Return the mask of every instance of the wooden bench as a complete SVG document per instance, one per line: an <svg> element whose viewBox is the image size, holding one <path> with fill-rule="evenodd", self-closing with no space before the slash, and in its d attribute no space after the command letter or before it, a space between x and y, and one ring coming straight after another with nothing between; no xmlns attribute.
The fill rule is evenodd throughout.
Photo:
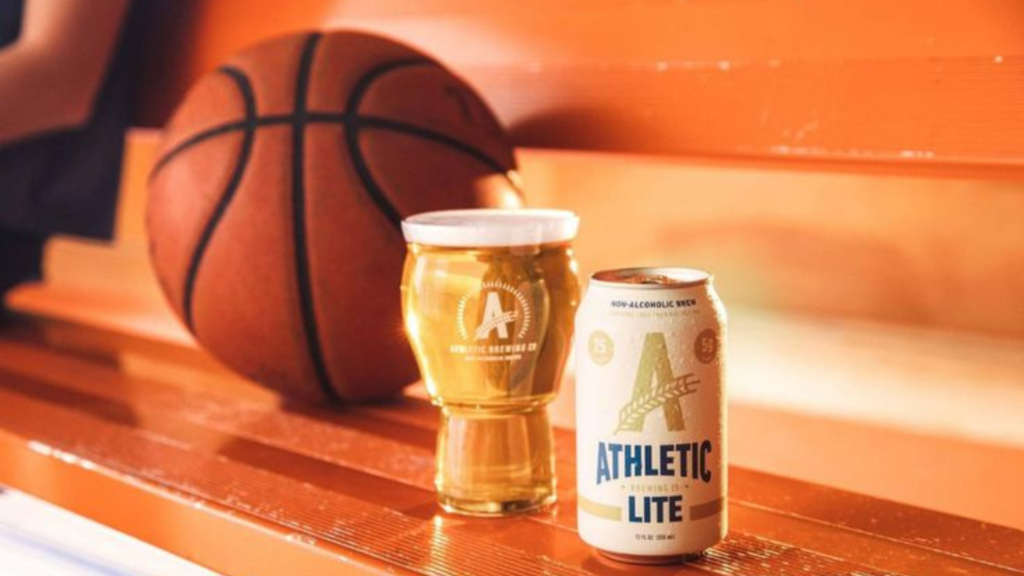
<svg viewBox="0 0 1024 576"><path fill-rule="evenodd" d="M146 175L156 154L160 125L187 84L233 50L270 35L314 27L356 26L393 35L434 53L481 88L513 131L531 204L574 208L584 220L577 248L583 271L626 264L682 262L715 270L732 321L730 540L697 564L643 572L745 574L1024 574L1024 431L1018 418L1024 402L1024 246L1022 182L1024 51L1013 2L948 1L941 10L921 0L875 9L835 0L804 6L778 0L737 3L593 2L334 1L318 0L253 4L242 0L192 1L165 11L166 26L154 32L136 130L130 134L116 241L110 246L59 239L48 246L46 284L18 289L8 302L23 315L0 331L0 481L227 574L339 573L629 573L630 567L600 561L574 534L572 377L554 407L561 502L546 514L483 522L442 514L434 503L431 480L435 414L416 385L396 403L338 409L292 404L226 371L199 349L168 311L148 266L142 220Z"/></svg>
<svg viewBox="0 0 1024 576"><path fill-rule="evenodd" d="M441 513L432 488L433 444L438 420L434 409L421 399L409 398L394 403L337 409L285 404L271 394L227 372L195 349L52 320L23 319L0 334L0 481L152 543L225 574L265 575L362 573L441 574L621 574L632 569L600 560L575 534L573 433L561 428L556 433L559 504L545 513L500 520L472 519ZM634 569L637 573L786 575L967 574L978 576L1024 573L1024 532L733 466L730 470L730 537L698 562L686 566Z"/></svg>

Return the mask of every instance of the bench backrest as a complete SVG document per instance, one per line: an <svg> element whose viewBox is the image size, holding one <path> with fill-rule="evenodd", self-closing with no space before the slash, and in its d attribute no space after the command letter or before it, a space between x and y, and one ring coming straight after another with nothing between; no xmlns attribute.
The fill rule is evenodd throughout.
<svg viewBox="0 0 1024 576"><path fill-rule="evenodd" d="M138 117L142 125L159 127L189 84L235 50L268 37L306 29L356 28L390 35L432 53L483 91L522 146L675 155L745 162L971 176L1018 177L1024 170L1024 9L1018 0L879 1L699 0L686 2L593 0L475 0L304 0L274 1L230 0L159 1L154 5L151 50Z"/></svg>

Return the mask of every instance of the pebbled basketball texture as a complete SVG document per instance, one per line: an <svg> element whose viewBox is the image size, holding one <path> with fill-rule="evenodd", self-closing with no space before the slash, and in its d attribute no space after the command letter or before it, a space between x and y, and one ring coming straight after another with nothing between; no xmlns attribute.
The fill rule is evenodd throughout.
<svg viewBox="0 0 1024 576"><path fill-rule="evenodd" d="M152 262L167 299L200 343L214 355L246 376L285 393L309 399L361 400L388 396L419 377L402 329L399 291L405 247L398 223L405 215L447 208L520 205L512 146L492 112L471 87L434 60L402 44L361 32L306 33L272 40L239 53L191 88L166 128L161 156L151 176L147 218Z"/></svg>

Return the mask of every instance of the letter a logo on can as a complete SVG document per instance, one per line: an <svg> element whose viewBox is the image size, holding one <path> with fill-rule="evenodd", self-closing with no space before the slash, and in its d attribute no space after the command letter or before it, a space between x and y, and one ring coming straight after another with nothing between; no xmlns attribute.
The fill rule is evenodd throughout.
<svg viewBox="0 0 1024 576"><path fill-rule="evenodd" d="M694 373L689 373L677 378L673 373L664 333L652 332L646 334L631 399L619 412L619 421L615 434L621 431L642 432L648 415L661 407L664 413L667 429L671 431L680 431L686 429L681 403L682 396L696 393L696 385L700 382Z"/></svg>

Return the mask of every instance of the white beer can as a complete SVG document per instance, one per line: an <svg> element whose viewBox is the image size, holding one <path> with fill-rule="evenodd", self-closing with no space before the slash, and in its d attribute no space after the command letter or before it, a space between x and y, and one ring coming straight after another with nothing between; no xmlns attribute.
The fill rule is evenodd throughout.
<svg viewBox="0 0 1024 576"><path fill-rule="evenodd" d="M576 317L576 403L578 532L582 539L608 557L628 562L654 564L676 562L692 558L722 540L727 532L726 493L727 482L725 372L726 311L712 286L712 275L699 270L680 268L630 268L594 273Z"/></svg>

